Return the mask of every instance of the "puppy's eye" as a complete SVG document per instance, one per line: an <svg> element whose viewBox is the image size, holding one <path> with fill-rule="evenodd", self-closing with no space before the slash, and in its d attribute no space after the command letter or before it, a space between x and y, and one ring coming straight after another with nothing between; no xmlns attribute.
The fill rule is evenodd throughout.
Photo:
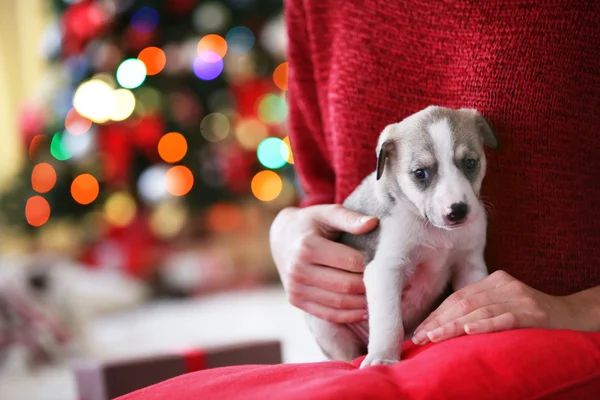
<svg viewBox="0 0 600 400"><path fill-rule="evenodd" d="M416 180L420 181L424 181L428 178L429 174L427 170L425 169L417 169L413 171L413 174Z"/></svg>
<svg viewBox="0 0 600 400"><path fill-rule="evenodd" d="M477 160L472 158L468 158L463 161L464 169L467 171L473 171L477 168L478 164L478 162Z"/></svg>

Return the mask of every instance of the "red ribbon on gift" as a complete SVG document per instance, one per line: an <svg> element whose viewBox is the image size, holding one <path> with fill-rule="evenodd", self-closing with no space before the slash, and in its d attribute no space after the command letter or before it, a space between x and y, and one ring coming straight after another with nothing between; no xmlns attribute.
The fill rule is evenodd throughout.
<svg viewBox="0 0 600 400"><path fill-rule="evenodd" d="M182 354L184 361L185 365L185 369L187 373L194 372L206 369L206 360L205 351L197 349L188 351Z"/></svg>

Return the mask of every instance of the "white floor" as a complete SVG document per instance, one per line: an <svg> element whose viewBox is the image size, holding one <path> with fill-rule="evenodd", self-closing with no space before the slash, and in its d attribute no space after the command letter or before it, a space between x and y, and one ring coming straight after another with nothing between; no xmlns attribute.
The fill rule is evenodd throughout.
<svg viewBox="0 0 600 400"><path fill-rule="evenodd" d="M284 362L289 363L319 361L323 358L304 323L301 312L288 304L281 289L276 287L265 289L220 294L205 298L179 301L164 301L151 303L141 309L101 318L90 323L88 331L91 350L94 355L107 358L142 355L188 347L199 347L242 342L246 340L269 339L275 338L282 341ZM14 367L0 375L0 400L78 400L73 380L67 366L56 366L42 369L34 373L26 373Z"/></svg>

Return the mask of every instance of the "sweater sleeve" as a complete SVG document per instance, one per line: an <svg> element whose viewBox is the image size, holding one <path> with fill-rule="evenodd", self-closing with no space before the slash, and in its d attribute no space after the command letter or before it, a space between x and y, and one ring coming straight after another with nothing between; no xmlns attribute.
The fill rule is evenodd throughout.
<svg viewBox="0 0 600 400"><path fill-rule="evenodd" d="M285 16L288 38L289 81L288 91L289 116L288 121L290 141L294 156L294 160L297 174L304 193L304 197L301 202L302 207L313 205L330 203L334 202L335 182L335 175L331 165L324 133L324 128L320 109L310 42L307 32L307 23L304 11L303 0L285 0Z"/></svg>

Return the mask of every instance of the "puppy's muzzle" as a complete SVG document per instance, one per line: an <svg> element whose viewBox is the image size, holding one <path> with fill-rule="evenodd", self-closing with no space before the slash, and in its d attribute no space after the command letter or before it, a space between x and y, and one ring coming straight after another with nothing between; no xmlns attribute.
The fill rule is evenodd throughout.
<svg viewBox="0 0 600 400"><path fill-rule="evenodd" d="M444 217L449 225L457 225L462 223L465 221L469 211L469 206L464 202L458 202L460 203L455 203L450 206L447 210L447 212Z"/></svg>

